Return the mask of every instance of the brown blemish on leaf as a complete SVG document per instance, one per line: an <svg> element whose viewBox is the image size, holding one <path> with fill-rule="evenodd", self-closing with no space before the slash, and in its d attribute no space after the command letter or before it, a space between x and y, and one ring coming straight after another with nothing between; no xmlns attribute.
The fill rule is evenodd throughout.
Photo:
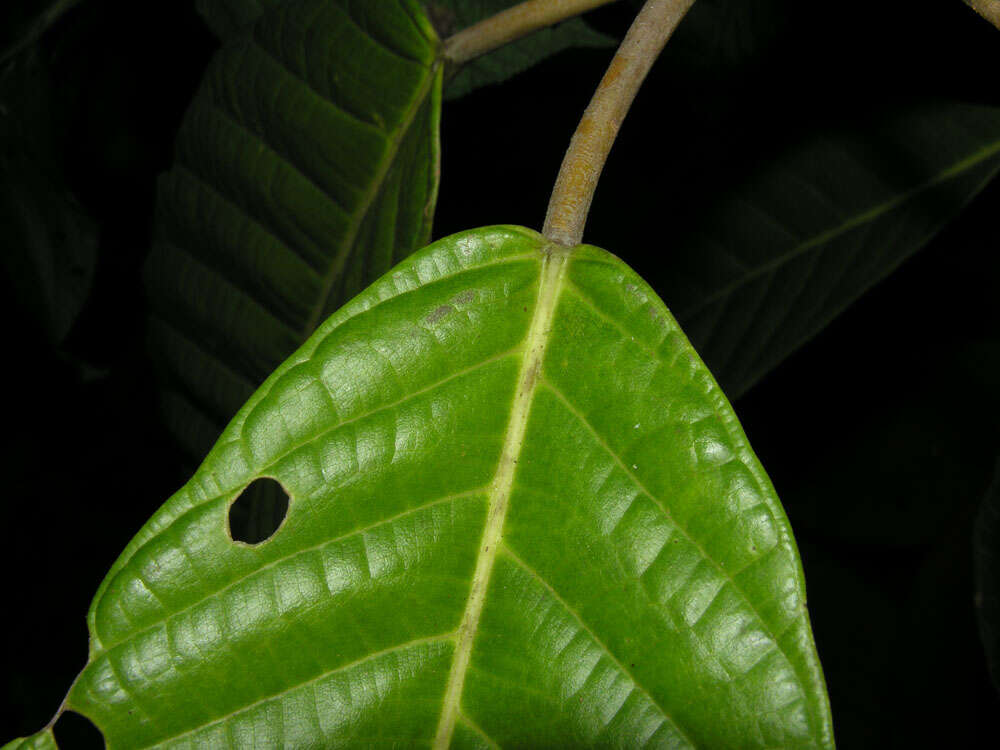
<svg viewBox="0 0 1000 750"><path fill-rule="evenodd" d="M533 389L538 377L541 366L541 361L536 361L526 375L524 389L527 393Z"/></svg>
<svg viewBox="0 0 1000 750"><path fill-rule="evenodd" d="M468 304L474 301L476 296L474 290L466 290L454 296L451 301L454 305L463 305Z"/></svg>
<svg viewBox="0 0 1000 750"><path fill-rule="evenodd" d="M425 322L429 324L433 324L439 321L450 313L455 311L453 305L446 304L438 307L427 316Z"/></svg>

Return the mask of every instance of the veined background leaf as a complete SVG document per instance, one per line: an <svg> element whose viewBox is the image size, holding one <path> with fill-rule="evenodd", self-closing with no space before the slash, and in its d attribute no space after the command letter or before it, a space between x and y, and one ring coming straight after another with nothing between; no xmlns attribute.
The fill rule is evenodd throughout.
<svg viewBox="0 0 1000 750"><path fill-rule="evenodd" d="M456 98L482 86L502 81L527 69L548 57L569 48L606 47L614 46L616 40L591 28L580 19L571 19L554 27L541 30L525 38L504 46L463 66L448 80L445 90L447 98ZM445 37L514 5L521 0L426 0L422 3L441 36ZM198 0L197 7L212 30L221 38L226 39L257 19L268 8L279 6L289 0Z"/></svg>
<svg viewBox="0 0 1000 750"><path fill-rule="evenodd" d="M151 518L113 565L89 611L91 658L70 692L66 706L92 719L112 746L381 743L474 746L832 747L829 709L809 627L799 558L783 511L723 394L653 290L620 261L598 248L556 249L534 231L493 226L449 237L410 257L327 320L245 405L194 477ZM233 543L226 530L228 507L251 482L261 476L279 480L291 497L288 515L273 537L257 547Z"/></svg>
<svg viewBox="0 0 1000 750"><path fill-rule="evenodd" d="M819 133L778 156L745 183L718 197L717 203L695 226L683 226L659 270L651 271L649 281L669 301L694 344L731 397L741 394L862 294L920 248L992 178L1000 167L1000 110L990 107L938 101L849 131Z"/></svg>
<svg viewBox="0 0 1000 750"><path fill-rule="evenodd" d="M170 380L166 411L170 427L194 456L203 456L231 416L274 367L299 346L325 317L429 238L438 178L438 132L441 76L437 38L417 3L405 0L367 4L338 0L293 0L261 16L254 26L228 40L212 63L178 135L174 167L161 180L158 191L157 229L146 273L152 308L151 338Z"/></svg>

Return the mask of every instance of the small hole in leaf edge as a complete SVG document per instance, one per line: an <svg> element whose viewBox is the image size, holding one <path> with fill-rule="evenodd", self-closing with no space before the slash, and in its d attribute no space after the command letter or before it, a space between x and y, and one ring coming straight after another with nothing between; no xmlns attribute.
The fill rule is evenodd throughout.
<svg viewBox="0 0 1000 750"><path fill-rule="evenodd" d="M228 517L228 530L230 538L235 542L255 546L264 543L273 537L286 518L289 506L289 493L276 479L269 477L259 477L251 482L229 506Z"/></svg>

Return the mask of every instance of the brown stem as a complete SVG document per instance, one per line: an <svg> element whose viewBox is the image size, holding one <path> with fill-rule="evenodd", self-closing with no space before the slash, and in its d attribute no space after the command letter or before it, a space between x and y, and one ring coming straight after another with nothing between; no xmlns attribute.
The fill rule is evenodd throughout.
<svg viewBox="0 0 1000 750"><path fill-rule="evenodd" d="M550 26L615 0L528 0L495 15L487 18L449 37L444 44L444 56L450 63L461 64L542 28Z"/></svg>
<svg viewBox="0 0 1000 750"><path fill-rule="evenodd" d="M965 0L966 4L972 8L984 18L1000 29L1000 0Z"/></svg>
<svg viewBox="0 0 1000 750"><path fill-rule="evenodd" d="M542 233L553 242L573 247L580 243L594 192L603 167L621 124L650 68L694 0L647 0L634 21L598 87L579 124L562 163L550 201Z"/></svg>

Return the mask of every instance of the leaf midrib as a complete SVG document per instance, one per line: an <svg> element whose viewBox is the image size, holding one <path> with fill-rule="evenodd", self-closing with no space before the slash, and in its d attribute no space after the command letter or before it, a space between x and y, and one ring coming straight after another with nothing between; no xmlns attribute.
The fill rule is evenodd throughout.
<svg viewBox="0 0 1000 750"><path fill-rule="evenodd" d="M512 490L517 462L523 447L529 414L540 379L540 373L549 340L557 303L563 287L571 249L550 244L543 247L538 295L524 345L524 357L518 378L497 470L491 482L485 527L480 543L465 609L457 631L458 639L444 694L441 711L433 745L434 750L446 750L450 745L456 723L472 650L485 602L490 579L499 548Z"/></svg>

